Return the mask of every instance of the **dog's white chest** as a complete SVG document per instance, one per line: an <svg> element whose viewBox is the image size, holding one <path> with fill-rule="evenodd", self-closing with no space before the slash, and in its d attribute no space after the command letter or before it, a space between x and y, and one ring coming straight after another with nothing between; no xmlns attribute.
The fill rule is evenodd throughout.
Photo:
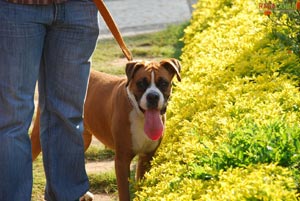
<svg viewBox="0 0 300 201"><path fill-rule="evenodd" d="M148 153L155 150L159 143L159 140L155 141L150 140L147 136L144 131L144 118L138 114L135 110L132 110L129 115L131 125L132 141L132 148L135 154L139 154Z"/></svg>

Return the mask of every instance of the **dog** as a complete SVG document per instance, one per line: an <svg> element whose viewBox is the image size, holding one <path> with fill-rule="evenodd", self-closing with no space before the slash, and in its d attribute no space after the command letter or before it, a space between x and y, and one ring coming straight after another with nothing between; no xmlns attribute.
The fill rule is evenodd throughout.
<svg viewBox="0 0 300 201"><path fill-rule="evenodd" d="M181 64L177 59L172 58L163 60L159 62L151 61L134 61L126 63L126 76L122 77L110 75L92 70L90 75L86 99L84 107L84 131L83 135L85 150L89 147L93 135L106 146L115 151L115 167L119 198L120 201L125 201L130 200L129 183L130 164L133 158L137 155L139 156L136 173L136 180L141 179L150 166L150 162L161 141L163 135L165 119L165 115L169 98L172 90L172 80L176 76L177 80L181 82L181 74L180 76ZM33 160L37 157L41 150L39 132L39 108L31 135L32 147L32 156Z"/></svg>

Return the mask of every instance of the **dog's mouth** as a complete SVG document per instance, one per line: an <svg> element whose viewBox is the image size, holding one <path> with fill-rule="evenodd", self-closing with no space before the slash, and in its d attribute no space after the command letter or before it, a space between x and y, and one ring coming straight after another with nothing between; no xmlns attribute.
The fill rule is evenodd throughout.
<svg viewBox="0 0 300 201"><path fill-rule="evenodd" d="M161 117L161 111L156 109L150 109L148 110L144 110L145 123L144 124L144 131L149 138L154 141L159 140L163 133L163 123Z"/></svg>

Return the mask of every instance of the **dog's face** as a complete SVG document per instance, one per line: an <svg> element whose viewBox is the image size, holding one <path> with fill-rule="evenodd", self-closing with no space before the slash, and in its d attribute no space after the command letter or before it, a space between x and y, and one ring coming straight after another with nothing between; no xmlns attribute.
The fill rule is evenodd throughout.
<svg viewBox="0 0 300 201"><path fill-rule="evenodd" d="M126 73L128 81L127 84L127 89L131 98L136 104L139 110L144 114L145 118L145 132L147 133L147 127L151 127L149 129L155 130L157 125L160 118L156 117L162 115L166 112L167 104L169 98L171 93L172 84L172 80L175 75L179 81L181 80L180 73L181 66L179 61L175 59L167 59L159 62L148 62L142 61L140 62L136 61L128 63L126 67ZM151 134L151 139L156 139L160 134ZM149 122L150 126L146 123ZM152 137L155 135L157 137Z"/></svg>
<svg viewBox="0 0 300 201"><path fill-rule="evenodd" d="M144 112L151 109L159 110L161 114L164 114L166 111L167 102L169 98L171 92L172 82L173 77L176 75L178 80L181 81L180 72L181 66L179 61L175 59L169 59L158 62L147 62L143 61L139 62L137 61L133 62L129 62L126 67L126 73L128 81L126 86L129 87L130 91L134 96L137 103L141 111Z"/></svg>

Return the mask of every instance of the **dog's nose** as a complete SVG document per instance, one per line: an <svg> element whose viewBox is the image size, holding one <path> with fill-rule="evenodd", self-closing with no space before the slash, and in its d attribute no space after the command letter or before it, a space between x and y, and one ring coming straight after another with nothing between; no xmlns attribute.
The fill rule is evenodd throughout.
<svg viewBox="0 0 300 201"><path fill-rule="evenodd" d="M157 108L158 104L158 103L160 96L157 92L152 92L148 94L147 95L146 97L147 101L147 105L149 109L152 109Z"/></svg>

